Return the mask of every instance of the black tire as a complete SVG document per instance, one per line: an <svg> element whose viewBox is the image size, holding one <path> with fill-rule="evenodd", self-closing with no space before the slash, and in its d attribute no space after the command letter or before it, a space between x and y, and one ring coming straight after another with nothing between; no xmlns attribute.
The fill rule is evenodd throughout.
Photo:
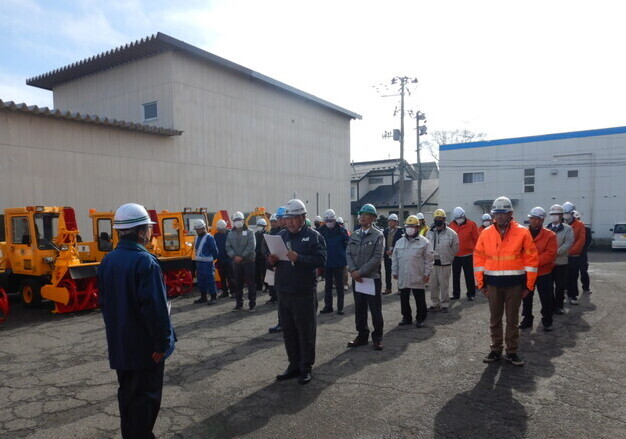
<svg viewBox="0 0 626 439"><path fill-rule="evenodd" d="M20 288L20 292L21 300L25 307L32 308L37 307L41 304L42 300L41 291L42 284L39 280L33 279L26 279L21 283Z"/></svg>

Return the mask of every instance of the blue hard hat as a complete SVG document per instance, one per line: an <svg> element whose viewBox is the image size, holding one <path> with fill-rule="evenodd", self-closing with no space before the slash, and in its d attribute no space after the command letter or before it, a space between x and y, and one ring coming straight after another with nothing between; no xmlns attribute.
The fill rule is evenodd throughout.
<svg viewBox="0 0 626 439"><path fill-rule="evenodd" d="M285 214L286 210L285 206L281 206L277 209L276 213L276 217L279 219L282 218Z"/></svg>

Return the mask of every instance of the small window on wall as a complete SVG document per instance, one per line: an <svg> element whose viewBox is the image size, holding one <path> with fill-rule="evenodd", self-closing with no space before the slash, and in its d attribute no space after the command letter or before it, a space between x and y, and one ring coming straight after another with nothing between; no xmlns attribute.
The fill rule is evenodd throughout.
<svg viewBox="0 0 626 439"><path fill-rule="evenodd" d="M167 218L162 220L162 225L164 245L164 250L169 251L176 251L180 249L180 243L178 231L179 229L178 219L174 218Z"/></svg>
<svg viewBox="0 0 626 439"><path fill-rule="evenodd" d="M468 173L463 173L463 183L477 183L484 182L484 172L472 172Z"/></svg>
<svg viewBox="0 0 626 439"><path fill-rule="evenodd" d="M157 110L157 103L156 101L148 103L144 104L143 103L144 121L154 120L152 119L157 119L158 115Z"/></svg>
<svg viewBox="0 0 626 439"><path fill-rule="evenodd" d="M381 177L370 177L368 181L369 181L369 184L382 184L383 182L383 178Z"/></svg>
<svg viewBox="0 0 626 439"><path fill-rule="evenodd" d="M578 170L568 170L567 177L570 178L577 178L578 176Z"/></svg>
<svg viewBox="0 0 626 439"><path fill-rule="evenodd" d="M535 180L535 169L533 168L527 168L529 169L524 169L524 192L528 193L530 192L534 192Z"/></svg>

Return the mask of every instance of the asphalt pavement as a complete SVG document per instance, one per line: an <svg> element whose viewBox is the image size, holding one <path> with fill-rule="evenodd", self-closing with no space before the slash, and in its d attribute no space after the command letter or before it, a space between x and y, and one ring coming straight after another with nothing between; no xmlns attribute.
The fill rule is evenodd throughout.
<svg viewBox="0 0 626 439"><path fill-rule="evenodd" d="M449 314L429 313L425 328L397 325L401 319L398 293L383 297L383 311L385 320L384 351L377 352L370 345L348 350L345 344L355 336L352 293L346 293L345 315L329 314L318 317L317 356L311 384L302 387L297 381L275 382L275 375L283 371L287 364L281 334L268 334L268 328L276 323L276 305L266 305L267 293L259 296L257 313L231 312L234 299L220 299L217 306L193 305L197 292L173 300L172 318L179 340L176 351L166 363L163 404L155 429L158 438L449 438L626 438L626 323L626 252L590 253L592 295L581 295L579 306L566 305L566 316L555 316L554 331L546 334L539 326L539 299L535 296L535 328L521 331L520 354L527 362L523 368L504 363L482 364L482 359L489 351L488 305L486 299L454 301ZM119 438L116 375L108 366L103 320L98 311L55 316L44 309L27 310L12 302L12 315L0 328L0 438ZM323 282L318 286L321 310L323 303Z"/></svg>

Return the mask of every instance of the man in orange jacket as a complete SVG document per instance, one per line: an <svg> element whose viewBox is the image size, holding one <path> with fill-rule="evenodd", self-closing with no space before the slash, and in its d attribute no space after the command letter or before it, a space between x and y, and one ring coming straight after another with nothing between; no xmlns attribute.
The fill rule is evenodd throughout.
<svg viewBox="0 0 626 439"><path fill-rule="evenodd" d="M453 288L451 300L459 300L461 288L460 283L461 270L463 270L466 284L467 296L467 301L473 301L475 296L475 282L473 270L473 253L479 235L477 224L466 218L464 209L460 207L456 207L453 211L454 220L448 226L457 233L459 241L459 249L454 258L452 266L452 270Z"/></svg>
<svg viewBox="0 0 626 439"><path fill-rule="evenodd" d="M583 251L585 245L586 235L585 225L581 220L574 217L575 206L568 201L563 204L563 217L566 223L572 227L574 234L574 242L571 247L568 254L567 294L571 305L578 305L577 298L579 294L578 285L578 280L580 269L580 256Z"/></svg>
<svg viewBox="0 0 626 439"><path fill-rule="evenodd" d="M542 324L545 331L551 331L552 325L554 306L554 293L553 288L552 273L558 249L556 234L554 232L543 227L544 220L546 216L545 210L541 207L534 207L529 214L529 230L537 249L539 264L536 285L541 303ZM520 329L531 328L533 325L533 318L532 309L534 292L532 290L523 300L522 322L519 324Z"/></svg>
<svg viewBox="0 0 626 439"><path fill-rule="evenodd" d="M479 237L474 254L474 267L477 286L489 299L491 340L491 352L482 360L487 364L501 359L504 341L506 343L506 360L513 365L522 366L525 362L518 356L519 320L519 308L523 297L534 289L539 263L536 247L528 230L512 219L513 212L511 200L502 196L493 201L491 213L494 217L494 224L483 231ZM506 310L506 333L503 341L503 328L502 317Z"/></svg>

